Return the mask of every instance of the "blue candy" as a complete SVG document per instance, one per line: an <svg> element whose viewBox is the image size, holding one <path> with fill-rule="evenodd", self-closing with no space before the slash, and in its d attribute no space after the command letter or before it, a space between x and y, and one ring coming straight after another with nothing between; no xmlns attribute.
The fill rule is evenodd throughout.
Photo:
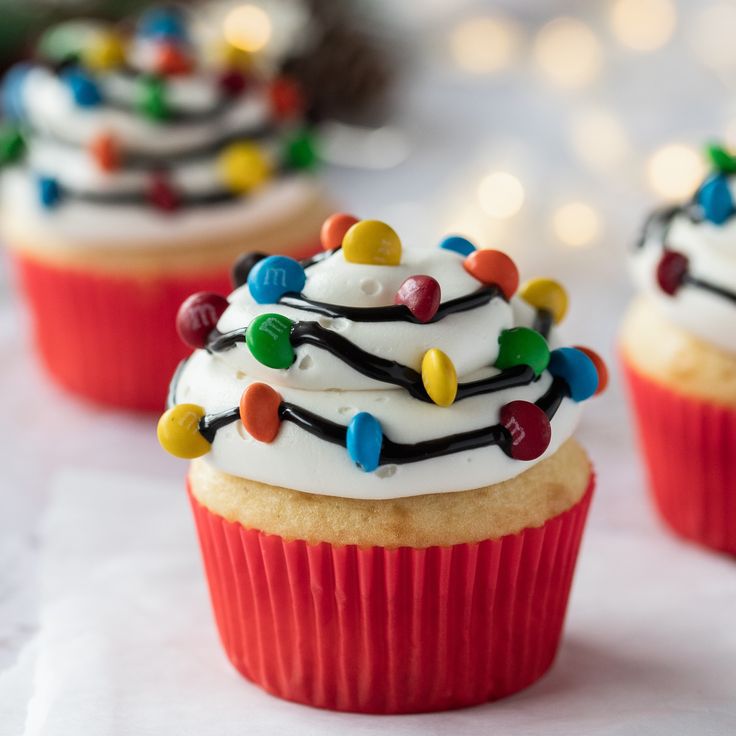
<svg viewBox="0 0 736 736"><path fill-rule="evenodd" d="M138 25L138 33L145 38L152 38L173 39L186 41L188 37L186 22L182 14L178 9L170 7L159 7L151 9L144 13Z"/></svg>
<svg viewBox="0 0 736 736"><path fill-rule="evenodd" d="M734 204L727 178L723 175L714 175L704 182L697 194L697 200L703 211L705 219L717 225L721 225L734 214Z"/></svg>
<svg viewBox="0 0 736 736"><path fill-rule="evenodd" d="M77 69L72 69L63 73L62 78L68 86L72 93L76 104L81 107L95 107L101 103L102 97L99 88L94 80L82 71Z"/></svg>
<svg viewBox="0 0 736 736"><path fill-rule="evenodd" d="M440 248L456 252L465 257L466 257L476 250L476 247L467 239L461 236L456 235L452 235L446 237L440 244Z"/></svg>
<svg viewBox="0 0 736 736"><path fill-rule="evenodd" d="M37 180L39 201L45 209L52 209L58 204L61 198L61 189L56 179L50 177L42 176Z"/></svg>
<svg viewBox="0 0 736 736"><path fill-rule="evenodd" d="M306 282L306 274L300 263L292 258L284 256L269 256L256 263L248 274L247 282L251 296L258 304L270 304L277 303L284 294L292 292L297 293L301 292Z"/></svg>
<svg viewBox="0 0 736 736"><path fill-rule="evenodd" d="M346 443L349 456L364 472L373 472L378 466L383 440L383 432L380 424L374 416L366 412L360 412L351 419L347 429Z"/></svg>
<svg viewBox="0 0 736 736"><path fill-rule="evenodd" d="M599 380L598 372L592 360L580 350L574 348L564 347L551 351L548 369L551 374L565 381L568 386L570 397L577 402L583 401L594 395L597 389Z"/></svg>
<svg viewBox="0 0 736 736"><path fill-rule="evenodd" d="M2 104L4 116L9 119L15 121L19 121L23 119L25 115L23 96L24 88L27 76L32 67L26 63L15 64L6 74L2 86Z"/></svg>

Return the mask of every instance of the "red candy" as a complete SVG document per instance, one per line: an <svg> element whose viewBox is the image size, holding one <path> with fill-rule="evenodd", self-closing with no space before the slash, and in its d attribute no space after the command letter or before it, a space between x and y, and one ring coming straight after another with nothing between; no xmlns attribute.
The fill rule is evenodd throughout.
<svg viewBox="0 0 736 736"><path fill-rule="evenodd" d="M502 407L500 411L500 423L510 433L511 443L508 449L508 453L514 459L527 461L536 459L542 455L548 447L551 439L551 426L549 420L544 411L534 404L523 400L515 400Z"/></svg>
<svg viewBox="0 0 736 736"><path fill-rule="evenodd" d="M188 346L194 349L204 348L210 335L215 330L217 322L228 306L228 301L221 295L211 292L199 292L187 298L179 308L176 319L176 328L180 338Z"/></svg>
<svg viewBox="0 0 736 736"><path fill-rule="evenodd" d="M667 295L674 296L684 282L688 272L689 263L688 258L684 255L675 251L665 250L658 264L656 274L657 280L660 287Z"/></svg>
<svg viewBox="0 0 736 736"><path fill-rule="evenodd" d="M302 93L297 84L288 78L283 77L274 81L271 86L269 92L271 106L274 116L280 120L291 120L299 116L302 112L304 108L304 102Z"/></svg>
<svg viewBox="0 0 736 736"><path fill-rule="evenodd" d="M156 52L155 67L157 72L166 75L182 75L190 73L192 69L192 64L191 60L184 51L175 44L171 43L162 43Z"/></svg>
<svg viewBox="0 0 736 736"><path fill-rule="evenodd" d="M115 137L109 134L100 134L91 141L89 151L92 156L101 170L108 172L112 172L120 168L120 151L118 143Z"/></svg>
<svg viewBox="0 0 736 736"><path fill-rule="evenodd" d="M481 249L473 252L464 260L464 267L470 274L483 283L489 285L496 285L500 288L506 299L510 299L518 289L519 283L519 275L518 270L513 260L503 252L493 250Z"/></svg>
<svg viewBox="0 0 736 736"><path fill-rule="evenodd" d="M594 395L601 394L607 387L609 379L609 375L607 367L604 361L596 352L589 348L581 346L573 346L578 350L586 355L594 365L598 374L598 386Z"/></svg>
<svg viewBox="0 0 736 736"><path fill-rule="evenodd" d="M324 250L332 250L341 246L345 233L355 224L360 221L352 215L344 213L335 213L326 219L321 227L320 238L322 246Z"/></svg>
<svg viewBox="0 0 736 736"><path fill-rule="evenodd" d="M441 303L441 289L439 284L434 278L424 275L416 275L408 278L401 284L394 300L395 305L403 304L411 311L415 318L424 323L429 322L435 315Z"/></svg>
<svg viewBox="0 0 736 736"><path fill-rule="evenodd" d="M225 94L231 97L235 97L244 92L248 85L248 79L244 73L237 69L228 69L221 74L218 79L218 84Z"/></svg>
<svg viewBox="0 0 736 736"><path fill-rule="evenodd" d="M279 409L281 402L281 396L269 385L262 383L253 383L246 388L241 397L240 404L240 418L245 428L252 437L261 442L269 443L273 441L279 432L281 420L279 416Z"/></svg>
<svg viewBox="0 0 736 736"><path fill-rule="evenodd" d="M147 194L149 202L158 209L164 212L173 212L178 209L180 202L180 198L165 176L160 174L154 174L151 179Z"/></svg>

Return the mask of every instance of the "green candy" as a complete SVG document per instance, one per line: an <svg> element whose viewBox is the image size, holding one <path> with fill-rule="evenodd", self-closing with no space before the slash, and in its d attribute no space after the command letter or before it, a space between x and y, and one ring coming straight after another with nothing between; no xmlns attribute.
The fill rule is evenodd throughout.
<svg viewBox="0 0 736 736"><path fill-rule="evenodd" d="M295 353L290 341L290 337L293 324L291 320L282 315L270 313L258 316L249 325L246 332L246 343L254 358L267 367L278 369L290 368L295 359Z"/></svg>
<svg viewBox="0 0 736 736"><path fill-rule="evenodd" d="M20 159L23 155L25 151L25 143L23 137L17 129L13 128L4 128L0 130L0 165L12 163Z"/></svg>
<svg viewBox="0 0 736 736"><path fill-rule="evenodd" d="M169 115L169 109L166 94L166 86L164 81L157 77L148 76L150 77L142 77L139 81L137 105L138 109L149 118L156 120L161 120L166 119Z"/></svg>
<svg viewBox="0 0 736 736"><path fill-rule="evenodd" d="M736 156L731 155L724 147L716 144L709 144L706 148L706 155L715 169L723 173L732 173L736 172Z"/></svg>
<svg viewBox="0 0 736 736"><path fill-rule="evenodd" d="M542 335L533 329L521 327L502 331L499 337L499 352L494 366L502 370L521 365L529 365L538 377L546 368L550 359L550 352L546 341Z"/></svg>
<svg viewBox="0 0 736 736"><path fill-rule="evenodd" d="M308 131L304 130L290 138L286 142L284 153L285 162L290 168L303 170L314 168L317 164L319 159L315 143L315 137Z"/></svg>

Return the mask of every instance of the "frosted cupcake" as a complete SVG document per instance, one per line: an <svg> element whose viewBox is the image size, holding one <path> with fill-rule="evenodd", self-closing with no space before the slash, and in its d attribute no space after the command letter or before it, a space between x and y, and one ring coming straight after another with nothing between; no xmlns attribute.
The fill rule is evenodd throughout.
<svg viewBox="0 0 736 736"><path fill-rule="evenodd" d="M178 320L180 335L196 351L178 370L171 387L170 406L157 426L161 446L177 456L193 459L187 480L219 631L228 657L243 675L280 697L331 709L381 713L429 711L460 707L502 697L531 684L549 668L557 650L577 553L593 487L591 462L572 436L584 401L603 388L606 370L594 352L557 345L553 324L563 317L568 300L560 284L543 278L524 284L517 299L518 273L512 260L499 251L477 250L465 238L448 237L437 250L403 248L396 233L383 223L336 215L323 227L324 254L303 262L276 256L254 261L229 299L198 294L183 304ZM206 307L218 316L215 330L202 329L196 314Z"/></svg>
<svg viewBox="0 0 736 736"><path fill-rule="evenodd" d="M35 61L12 68L3 85L3 105L6 122L0 137L0 154L4 167L0 181L0 222L30 304L39 351L49 372L67 389L102 403L140 409L161 408L171 372L184 353L172 327L178 305L192 290L227 290L229 267L236 255L249 248L305 255L318 247L319 226L326 214L323 194L312 176L304 172L316 162L311 136L300 126L300 93L284 79L266 79L243 54L223 44L216 53L192 36L185 16L175 9L159 9L145 14L132 34L122 35L112 28L85 22L67 24L49 32L41 42Z"/></svg>
<svg viewBox="0 0 736 736"><path fill-rule="evenodd" d="M733 453L736 446L736 212L732 191L736 159L718 146L709 148L713 170L689 203L657 210L649 219L630 263L640 294L631 307L622 329L621 347L654 499L664 520L682 536L718 550L736 553L736 464Z"/></svg>

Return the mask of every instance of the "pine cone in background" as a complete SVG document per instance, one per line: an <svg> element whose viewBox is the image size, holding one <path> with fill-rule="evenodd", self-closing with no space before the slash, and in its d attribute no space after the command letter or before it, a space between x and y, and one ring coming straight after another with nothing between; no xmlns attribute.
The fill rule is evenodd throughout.
<svg viewBox="0 0 736 736"><path fill-rule="evenodd" d="M397 60L391 53L385 40L363 28L371 25L371 21L355 10L350 2L337 3L332 0L305 0L315 30L312 43L283 59L281 71L297 80L301 86L309 103L309 115L313 120L334 119L351 123L376 124L385 116L393 81L396 75Z"/></svg>

